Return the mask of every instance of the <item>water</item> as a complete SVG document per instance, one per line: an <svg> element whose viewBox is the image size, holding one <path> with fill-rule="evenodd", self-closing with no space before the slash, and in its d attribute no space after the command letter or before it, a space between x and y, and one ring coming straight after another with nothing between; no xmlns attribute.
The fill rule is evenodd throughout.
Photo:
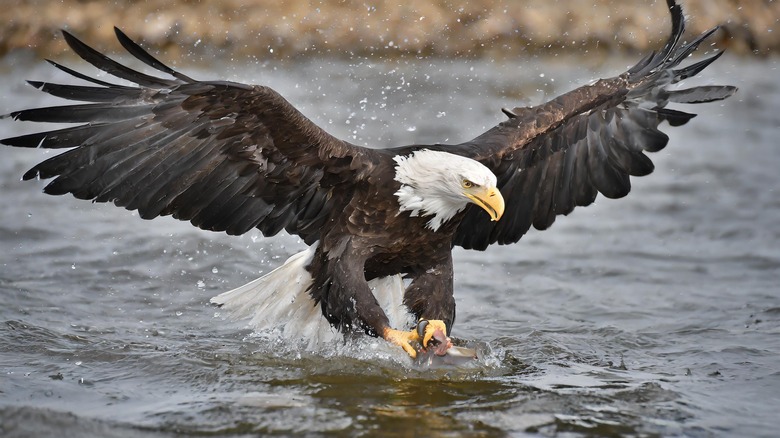
<svg viewBox="0 0 780 438"><path fill-rule="evenodd" d="M123 209L39 193L43 182L18 182L22 173L45 156L46 152L3 148L0 163L0 246L0 436L102 436L106 437L281 434L425 436L584 435L626 436L774 436L780 404L780 151L775 137L780 126L780 88L777 59L753 60L725 57L708 69L702 82L737 84L741 92L726 102L696 108L701 115L684 128L666 129L672 139L667 149L653 156L658 168L651 176L636 180L628 199L604 200L559 220L549 231L529 233L518 245L455 253L458 318L453 335L481 346L484 358L468 367L428 368L410 364L401 351L364 337L311 353L292 342L254 335L237 323L223 321L207 299L259 276L302 248L296 237L226 236L201 231L168 218L148 222ZM531 103L628 66L632 59L611 59L609 65L584 59L531 59L506 62L447 60L342 61L320 60L276 66L241 65L186 70L196 77L269 83L328 131L358 144L380 145L467 140L501 119L499 108ZM24 85L22 79L61 78L53 69L20 55L0 62L2 112L56 102ZM3 121L0 136L32 131L33 126Z"/></svg>

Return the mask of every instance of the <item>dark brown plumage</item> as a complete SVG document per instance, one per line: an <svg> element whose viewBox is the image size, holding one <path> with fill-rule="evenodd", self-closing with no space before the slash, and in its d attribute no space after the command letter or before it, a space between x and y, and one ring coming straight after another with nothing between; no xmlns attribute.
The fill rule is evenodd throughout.
<svg viewBox="0 0 780 438"><path fill-rule="evenodd" d="M4 139L3 144L22 147L72 148L33 167L23 178L55 178L44 190L50 194L66 194L136 210L144 220L167 214L206 230L240 234L256 228L269 237L284 229L317 248L306 268L312 278L308 291L330 323L344 330L359 330L386 337L390 322L365 281L400 274L412 280L404 295L404 304L416 317L443 321L449 329L455 318L451 246L483 250L493 243L506 244L518 241L531 226L544 230L560 215L593 202L599 192L610 198L624 197L630 190L629 176L649 175L654 166L645 153L663 149L669 138L657 128L665 120L673 127L687 123L694 115L665 107L669 103L700 103L723 99L736 92L733 86L711 86L671 91L666 87L698 73L719 57L720 53L686 67L677 67L714 29L686 44L679 43L684 29L681 7L668 0L672 18L672 36L658 53L651 53L622 75L576 89L540 106L503 110L509 118L471 141L455 145L416 145L390 149L367 149L335 138L311 122L273 89L228 82L198 81L166 67L116 28L117 39L133 56L172 78L153 77L122 66L63 31L67 44L88 63L138 86L120 86L88 77L53 62L56 67L94 85L66 85L29 81L32 86L56 96L87 104L22 110L8 115L16 120L82 124L78 126ZM507 205L501 220L495 222L478 207L461 208L439 226L431 226L430 215L406 209L399 197L398 156L411 157L424 150L445 152L478 161L492 171Z"/></svg>

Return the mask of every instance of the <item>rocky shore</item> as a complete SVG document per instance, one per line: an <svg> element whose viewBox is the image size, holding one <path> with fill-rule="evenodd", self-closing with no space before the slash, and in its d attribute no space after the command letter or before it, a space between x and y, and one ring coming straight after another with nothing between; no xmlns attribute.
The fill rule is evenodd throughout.
<svg viewBox="0 0 780 438"><path fill-rule="evenodd" d="M14 2L2 0L6 7L0 13L0 55L19 49L33 50L42 56L55 57L66 49L58 30L64 27L101 49L114 50L119 46L113 41L112 28L115 24L147 46L166 53L166 59L194 61L247 56L283 58L314 55L329 56L486 56L497 57L544 51L637 51L657 47L668 34L669 20L664 1L626 0L518 0L457 2L444 0L412 2L397 0L298 0L279 1L245 0L172 2L160 0L139 2L127 0L99 1L79 0ZM767 55L780 49L780 0L681 0L689 21L688 33L694 34L716 25L723 25L717 44L735 53Z"/></svg>

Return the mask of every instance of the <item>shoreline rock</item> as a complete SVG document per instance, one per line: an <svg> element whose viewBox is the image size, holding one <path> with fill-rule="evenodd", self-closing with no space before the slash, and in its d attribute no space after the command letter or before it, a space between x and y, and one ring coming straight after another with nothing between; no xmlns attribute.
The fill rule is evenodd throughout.
<svg viewBox="0 0 780 438"><path fill-rule="evenodd" d="M31 50L43 57L57 57L67 49L58 29L65 28L101 50L119 50L112 31L114 24L155 52L165 52L168 59L190 62L228 60L233 57L294 58L302 56L375 57L401 56L484 57L498 58L532 52L646 51L658 47L667 36L670 21L663 1L648 2L639 0L558 0L496 1L476 0L457 6L446 0L400 4L400 0L359 1L355 0L290 0L283 2L267 2L260 0L231 0L212 2L150 0L142 3L120 0L110 2L67 0L60 2L31 0L3 11L5 25L0 28L0 56L15 50ZM682 0L688 19L688 35L697 34L716 25L723 25L716 44L734 53L768 55L780 49L780 9L780 2L759 0Z"/></svg>

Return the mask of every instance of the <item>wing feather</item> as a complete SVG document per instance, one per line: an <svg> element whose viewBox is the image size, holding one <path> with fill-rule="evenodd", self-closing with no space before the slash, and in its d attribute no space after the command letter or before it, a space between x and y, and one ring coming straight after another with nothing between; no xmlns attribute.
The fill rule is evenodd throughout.
<svg viewBox="0 0 780 438"><path fill-rule="evenodd" d="M75 105L52 107L45 107L13 112L9 116L16 120L25 121L59 123L104 123L125 120L150 113L155 105L139 105L123 108L119 111L115 105L107 104L88 104L84 105Z"/></svg>
<svg viewBox="0 0 780 438"><path fill-rule="evenodd" d="M175 85L178 81L164 79L144 74L123 65L111 59L84 43L73 35L66 31L62 31L64 38L73 51L83 59L99 69L119 78L124 79L142 86L150 88L165 88Z"/></svg>
<svg viewBox="0 0 780 438"><path fill-rule="evenodd" d="M31 81L30 85L54 96L82 103L17 111L4 116L25 121L82 124L61 129L33 133L0 140L4 144L13 146L71 149L38 164L24 174L24 178L55 178L43 189L50 194L70 193L79 198L107 202L138 211L141 217L148 219L167 214L205 229L240 234L256 227L269 236L284 229L300 235L308 244L317 241L330 211L341 208L340 185L349 185L371 173L376 160L388 158L373 151L336 139L311 122L280 95L268 87L217 81L197 81L170 68L148 53L119 30L114 29L119 42L134 57L171 78L148 75L114 61L67 32L63 32L65 40L79 56L97 68L136 85L126 86L95 79L52 61L55 67L92 85L70 85Z"/></svg>
<svg viewBox="0 0 780 438"><path fill-rule="evenodd" d="M672 126L683 125L696 115L665 107L670 102L691 104L722 100L733 94L737 88L729 86L700 86L684 90L670 90L666 87L699 73L720 56L721 52L686 67L677 68L697 47L718 29L711 29L685 44L681 43L685 25L682 10L674 0L667 0L672 18L672 33L663 48L644 57L624 74L581 87L536 107L505 110L511 117L473 140L459 145L438 145L433 147L473 158L490 167L498 177L498 186L506 200L507 209L499 222L491 222L479 209L469 208L454 237L454 244L467 248L482 249L493 243L506 244L516 242L533 226L539 230L551 226L557 215L567 215L577 206L585 206L594 202L598 193L611 198L624 197L631 189L630 177L650 174L655 166L645 153L659 151L665 147L670 138L659 129L660 122L666 121Z"/></svg>
<svg viewBox="0 0 780 438"><path fill-rule="evenodd" d="M184 82L191 83L195 83L195 80L181 73L174 70L163 63L144 50L143 48L131 39L123 32L118 28L114 26L114 31L117 38L121 45L133 56L151 67L168 74Z"/></svg>
<svg viewBox="0 0 780 438"><path fill-rule="evenodd" d="M142 95L144 89L136 88L118 88L98 87L71 85L56 84L37 81L26 81L32 86L42 91L55 96L70 100L89 102L114 103L121 100L138 100Z"/></svg>

